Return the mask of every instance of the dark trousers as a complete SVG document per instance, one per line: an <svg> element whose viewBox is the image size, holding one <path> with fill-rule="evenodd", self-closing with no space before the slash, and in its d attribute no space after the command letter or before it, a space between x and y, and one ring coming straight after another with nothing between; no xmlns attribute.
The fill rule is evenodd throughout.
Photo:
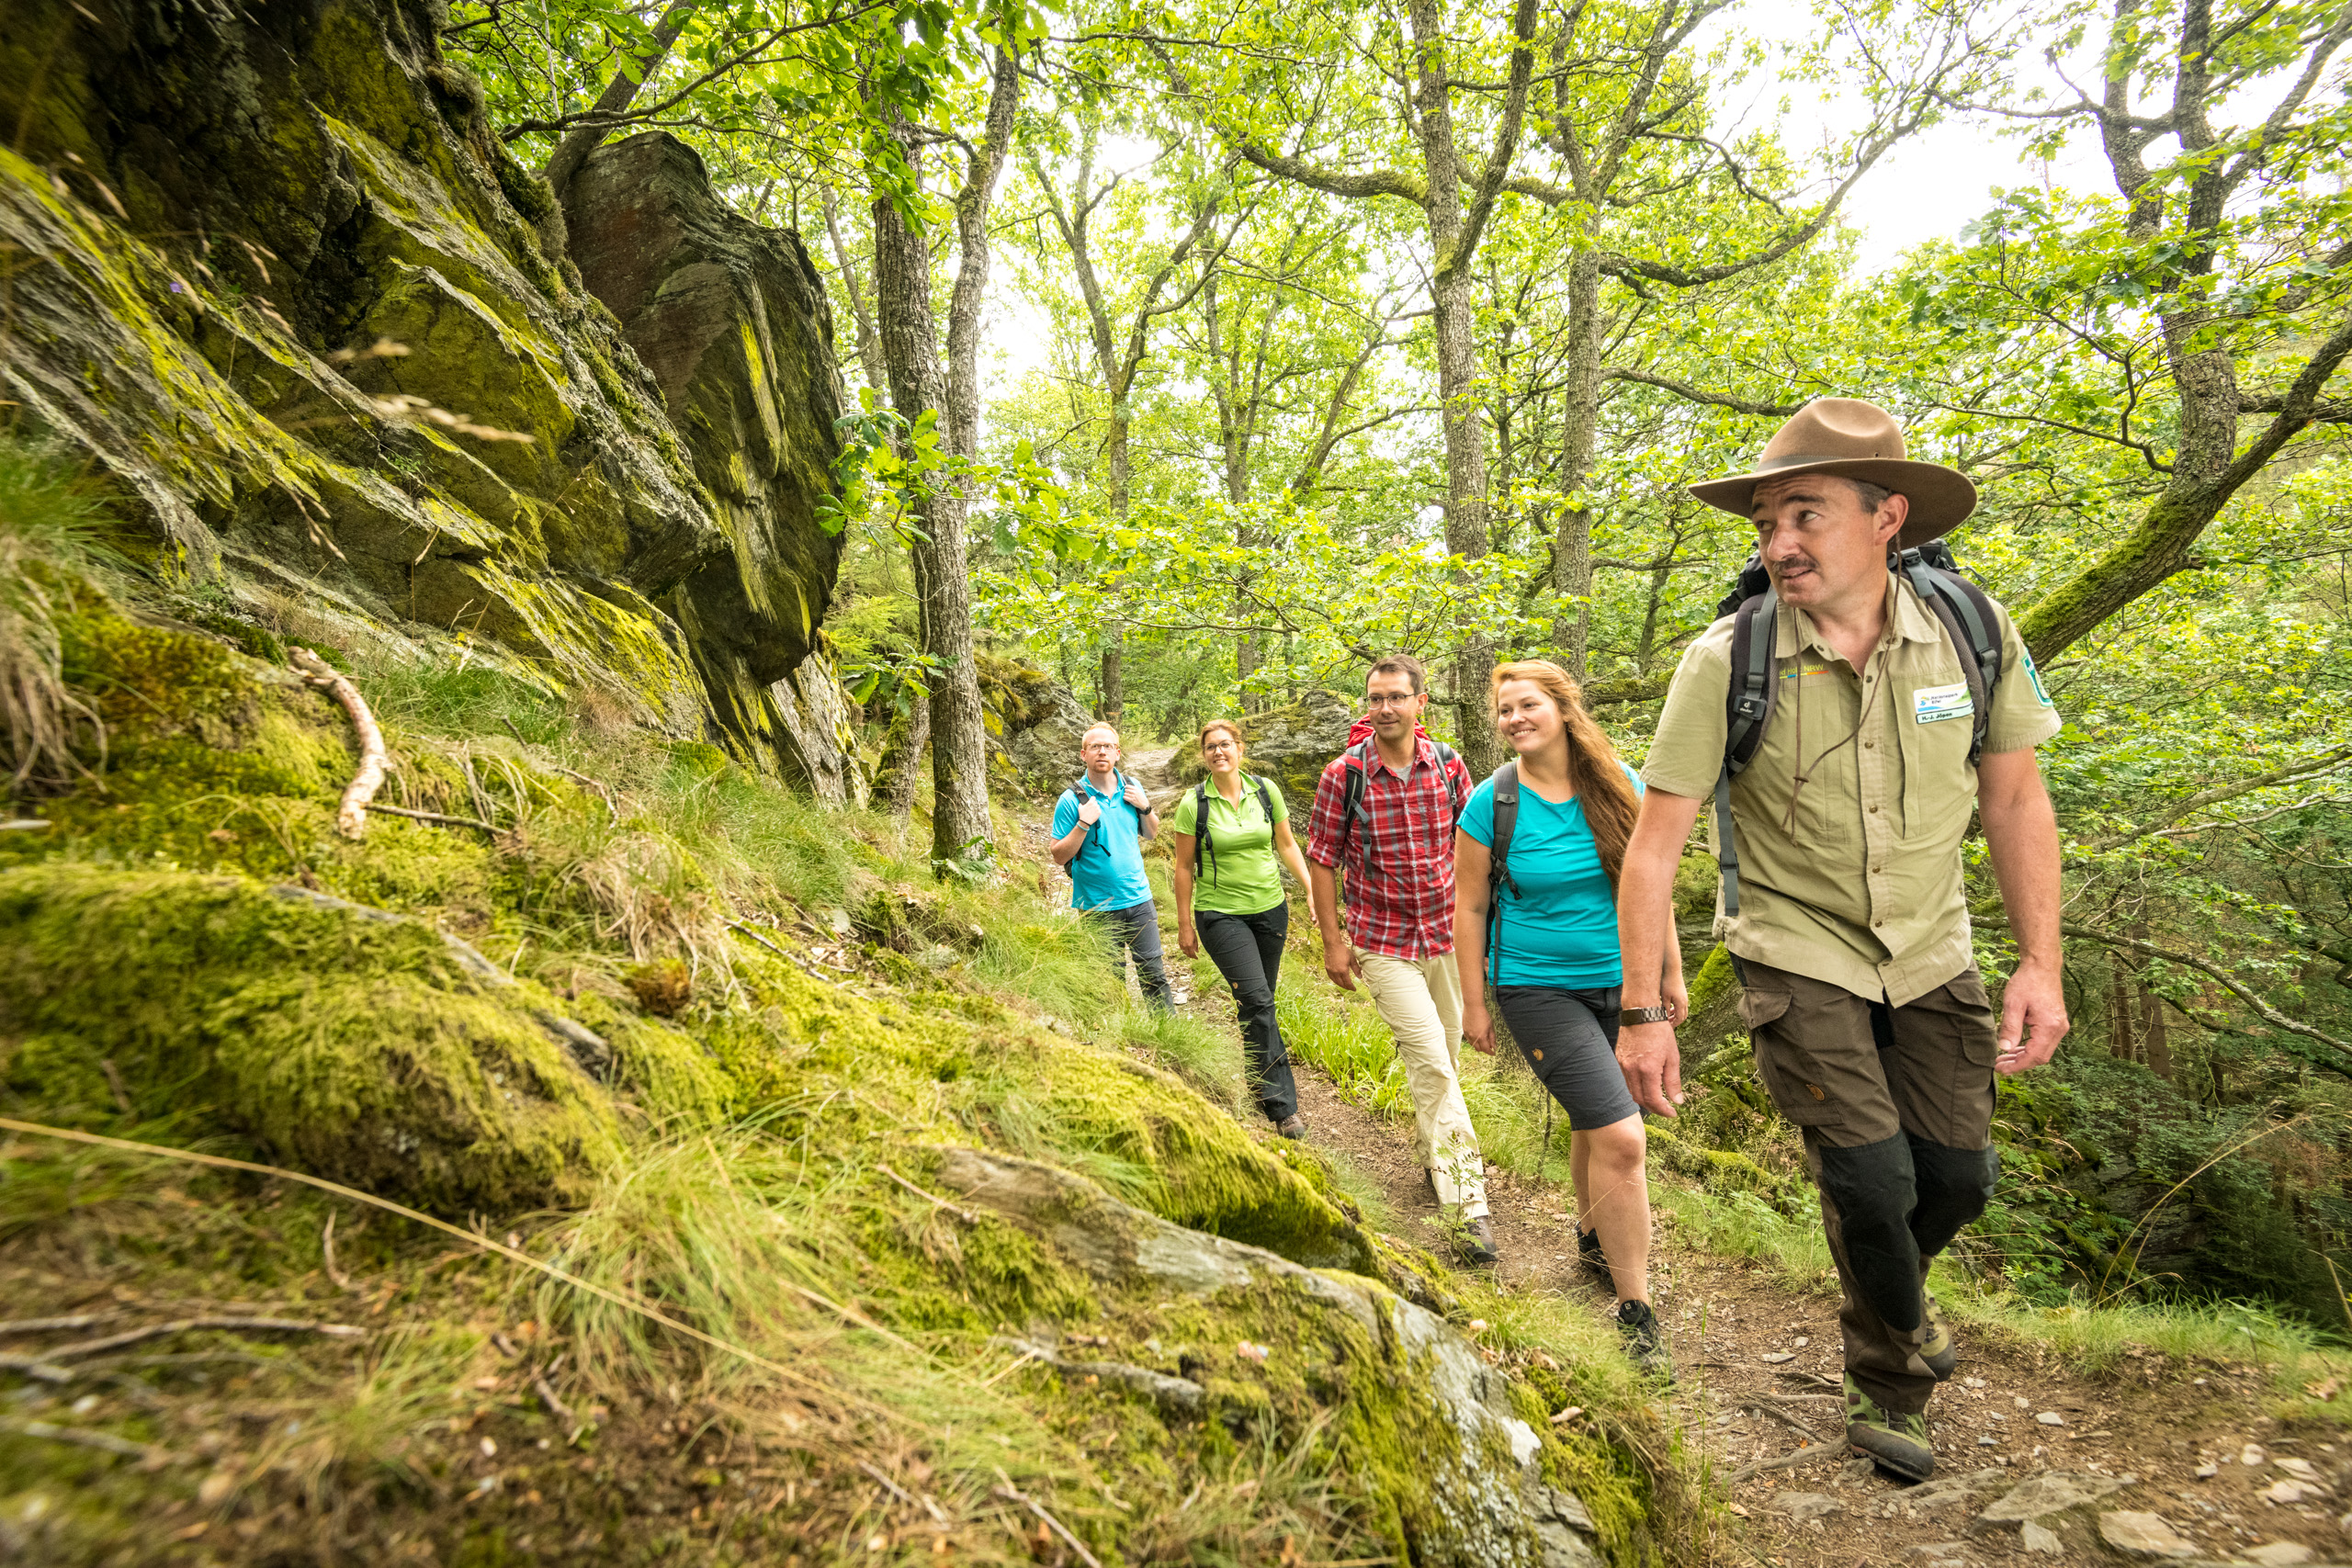
<svg viewBox="0 0 2352 1568"><path fill-rule="evenodd" d="M1247 916L1203 910L1195 914L1198 939L1233 990L1244 1041L1250 1081L1263 1113L1277 1124L1297 1112L1297 1095L1294 1075L1276 1017L1275 994L1289 920L1287 903Z"/></svg>
<svg viewBox="0 0 2352 1568"><path fill-rule="evenodd" d="M1983 983L1973 969L1898 1009L1803 975L1740 959L1740 1014L1751 1032L1759 1077L1782 1115L1801 1128L1808 1167L1820 1189L1826 1235L1842 1287L1841 1326L1847 1373L1881 1406L1903 1414L1924 1410L1937 1381L1917 1352L1924 1341L1924 1283L1932 1258L1982 1213L1995 1189L1999 1162L1989 1144L1997 1030Z"/></svg>
<svg viewBox="0 0 2352 1568"><path fill-rule="evenodd" d="M1112 935L1117 963L1124 975L1125 954L1132 951L1144 996L1154 1008L1164 1010L1172 1007L1172 995L1164 969L1162 950L1155 904L1148 900L1124 908L1089 911L1087 916Z"/></svg>

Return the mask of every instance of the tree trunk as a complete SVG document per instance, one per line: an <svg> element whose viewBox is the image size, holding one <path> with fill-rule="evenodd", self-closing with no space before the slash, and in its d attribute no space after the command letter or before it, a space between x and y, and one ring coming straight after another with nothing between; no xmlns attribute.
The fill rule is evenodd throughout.
<svg viewBox="0 0 2352 1568"><path fill-rule="evenodd" d="M2174 1065L2169 1048L2165 1003L2153 990L2143 993L2142 1035L2146 1061L2151 1069L2168 1082L2174 1081ZM2218 1099L2222 1082L2217 1063L2214 1075Z"/></svg>
<svg viewBox="0 0 2352 1568"><path fill-rule="evenodd" d="M1488 552L1487 478L1485 435L1476 393L1476 280L1465 257L1454 254L1464 237L1459 160L1451 110L1449 72L1437 0L1410 0L1408 10L1418 79L1415 94L1420 149L1428 183L1427 224L1437 263L1434 288L1434 333L1447 478L1444 532L1448 551L1468 561ZM1457 642L1453 660L1455 727L1464 758L1475 777L1483 777L1499 764L1500 746L1486 710L1485 694L1494 659L1491 640L1474 633Z"/></svg>
<svg viewBox="0 0 2352 1568"><path fill-rule="evenodd" d="M931 708L928 694L917 696L910 705L907 728L896 768L890 779L887 804L889 816L903 826L910 818L911 808L919 789L921 767L930 739Z"/></svg>
<svg viewBox="0 0 2352 1568"><path fill-rule="evenodd" d="M875 321L839 226L835 195L830 185L819 185L823 215L835 258L852 310L862 374L867 385L887 398L888 389L888 373Z"/></svg>
<svg viewBox="0 0 2352 1568"><path fill-rule="evenodd" d="M628 67L619 68L591 110L591 118L565 132L549 156L545 174L560 202L570 180L588 156L613 130L612 118L627 112L645 83L654 74L701 0L675 0L656 23L645 51L633 57L634 76Z"/></svg>
<svg viewBox="0 0 2352 1568"><path fill-rule="evenodd" d="M2110 976L2111 1054L2123 1060L2137 1060L2137 1050L2134 1037L2133 1012L2137 1000L2127 965L2119 950L2109 949Z"/></svg>
<svg viewBox="0 0 2352 1568"><path fill-rule="evenodd" d="M923 536L911 546L925 651L935 660L929 705L933 782L933 862L942 863L988 848L990 831L986 781L986 739L972 634L970 584L966 555L967 502L959 483L936 483L917 500L914 509ZM946 395L931 296L930 252L924 238L886 195L874 202L878 330L889 374L894 409L911 421L926 409L945 412ZM907 168L920 180L922 145L903 124L897 128Z"/></svg>
<svg viewBox="0 0 2352 1568"><path fill-rule="evenodd" d="M1100 661L1098 717L1114 726L1120 723L1123 705L1123 626L1114 618L1104 626Z"/></svg>
<svg viewBox="0 0 2352 1568"><path fill-rule="evenodd" d="M981 144L970 154L965 184L955 203L960 259L949 311L946 423L952 451L967 460L977 460L980 410L978 357L982 333L984 295L990 266L988 216L1012 138L1020 85L1016 58L1011 48L999 48L995 54L991 90Z"/></svg>
<svg viewBox="0 0 2352 1568"><path fill-rule="evenodd" d="M1596 444L1601 387L1600 299L1600 264L1596 253L1584 252L1571 262L1567 289L1570 327L1563 374L1563 428L1559 487L1570 499L1563 508L1556 535L1553 579L1555 604L1552 640L1568 671L1580 682L1588 677L1590 604L1593 584L1590 508L1575 499L1589 482Z"/></svg>

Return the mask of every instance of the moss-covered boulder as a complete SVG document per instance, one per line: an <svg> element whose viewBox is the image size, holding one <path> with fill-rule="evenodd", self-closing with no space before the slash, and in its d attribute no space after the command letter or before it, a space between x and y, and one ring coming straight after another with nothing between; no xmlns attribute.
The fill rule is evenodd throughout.
<svg viewBox="0 0 2352 1568"><path fill-rule="evenodd" d="M0 10L0 116L17 130L0 159L0 243L10 257L10 309L0 316L0 390L32 424L94 457L135 503L134 555L163 579L221 590L268 634L385 650L452 644L554 685L601 689L634 720L693 737L717 724L764 763L782 741L760 694L807 655L831 591L837 544L811 521L831 457L830 328L813 289L771 288L732 328L783 344L770 368L795 378L793 419L772 429L761 526L717 487L741 432L673 419L665 392L559 247L551 196L495 144L481 117L480 88L441 57L436 8L386 0L195 8L152 0L28 0Z"/></svg>
<svg viewBox="0 0 2352 1568"><path fill-rule="evenodd" d="M50 1120L167 1123L178 1140L226 1133L247 1139L272 1159L447 1213L505 1213L578 1199L621 1146L613 1104L574 1057L579 1029L534 987L503 979L478 956L422 923L245 878L61 863L0 871L0 1094Z"/></svg>

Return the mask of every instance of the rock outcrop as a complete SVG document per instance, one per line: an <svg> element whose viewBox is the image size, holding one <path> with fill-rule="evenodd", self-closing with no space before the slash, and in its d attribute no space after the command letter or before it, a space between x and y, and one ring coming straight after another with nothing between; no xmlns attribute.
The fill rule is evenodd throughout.
<svg viewBox="0 0 2352 1568"><path fill-rule="evenodd" d="M552 197L491 138L478 85L440 57L435 6L382 0L232 6L144 0L25 0L0 12L0 114L20 131L0 157L0 247L7 250L12 303L0 321L0 397L111 475L143 524L142 563L164 580L219 586L272 629L356 651L473 659L559 690L598 689L636 720L683 737L722 737L757 762L813 777L851 773L838 758L810 767L761 692L801 665L830 593L837 544L812 523L832 455L830 326L788 241L770 241L757 324L739 291L705 304L705 327L733 309L733 334L769 344L767 400L741 399L741 417L770 437L741 479L719 483L744 427L712 422L711 377L687 376L685 417L560 248Z"/></svg>

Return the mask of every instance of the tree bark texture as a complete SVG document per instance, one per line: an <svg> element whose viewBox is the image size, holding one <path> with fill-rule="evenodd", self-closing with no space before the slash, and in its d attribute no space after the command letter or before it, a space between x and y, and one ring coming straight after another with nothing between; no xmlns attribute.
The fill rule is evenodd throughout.
<svg viewBox="0 0 2352 1568"><path fill-rule="evenodd" d="M862 375L867 385L886 398L888 394L888 378L875 319L840 228L836 197L831 186L820 184L819 187L823 216L845 293L849 298L855 332Z"/></svg>
<svg viewBox="0 0 2352 1568"><path fill-rule="evenodd" d="M989 845L990 830L986 780L986 739L971 623L971 592L966 547L967 502L961 485L951 479L936 482L914 504L922 535L911 547L924 649L934 661L929 701L933 784L933 861L947 862ZM874 202L877 321L896 411L911 421L926 409L946 413L947 394L932 303L931 257L924 235L884 195ZM906 126L898 129L906 165L920 179L922 146Z"/></svg>
<svg viewBox="0 0 2352 1568"><path fill-rule="evenodd" d="M1556 533L1553 577L1555 608L1552 640L1566 670L1580 682L1587 678L1593 573L1590 506L1574 499L1589 483L1596 444L1602 383L1600 257L1587 250L1571 261L1567 285L1569 334L1565 357L1559 488L1572 498L1563 508Z"/></svg>

